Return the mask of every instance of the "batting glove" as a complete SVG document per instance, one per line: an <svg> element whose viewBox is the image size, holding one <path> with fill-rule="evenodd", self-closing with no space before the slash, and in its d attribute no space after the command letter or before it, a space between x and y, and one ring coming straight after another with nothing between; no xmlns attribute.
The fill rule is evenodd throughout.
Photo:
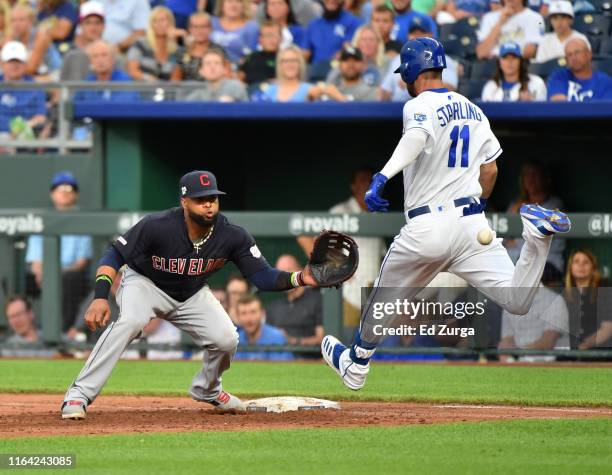
<svg viewBox="0 0 612 475"><path fill-rule="evenodd" d="M480 198L479 201L474 202L467 206L463 208L463 216L466 216L483 213L485 209L487 204L487 198Z"/></svg>
<svg viewBox="0 0 612 475"><path fill-rule="evenodd" d="M365 202L369 211L373 212L378 211L384 212L388 211L389 202L381 197L385 185L388 179L387 177L380 173L376 173L373 177L369 188L365 194Z"/></svg>

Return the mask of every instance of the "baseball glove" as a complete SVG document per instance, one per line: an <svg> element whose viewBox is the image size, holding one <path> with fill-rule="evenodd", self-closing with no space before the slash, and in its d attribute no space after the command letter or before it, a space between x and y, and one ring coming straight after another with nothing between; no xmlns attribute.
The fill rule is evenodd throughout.
<svg viewBox="0 0 612 475"><path fill-rule="evenodd" d="M339 232L323 230L315 240L312 252L309 261L307 265L307 269L317 283L319 287L334 287L339 288L341 284L352 277L358 266L359 256L357 244L352 238Z"/></svg>

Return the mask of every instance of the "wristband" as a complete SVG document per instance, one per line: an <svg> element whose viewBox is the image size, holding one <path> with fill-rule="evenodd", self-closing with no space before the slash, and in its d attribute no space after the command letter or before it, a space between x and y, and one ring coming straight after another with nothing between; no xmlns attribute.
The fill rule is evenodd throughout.
<svg viewBox="0 0 612 475"><path fill-rule="evenodd" d="M291 284L294 288L299 287L301 287L305 285L303 280L302 273L303 272L293 272L291 275Z"/></svg>
<svg viewBox="0 0 612 475"><path fill-rule="evenodd" d="M101 274L96 277L95 285L94 290L94 299L108 299L108 297L113 281L111 277L105 274Z"/></svg>

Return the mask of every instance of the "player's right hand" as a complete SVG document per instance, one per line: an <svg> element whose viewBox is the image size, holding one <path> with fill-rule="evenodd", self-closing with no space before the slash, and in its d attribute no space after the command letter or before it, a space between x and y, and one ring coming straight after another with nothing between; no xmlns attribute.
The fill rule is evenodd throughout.
<svg viewBox="0 0 612 475"><path fill-rule="evenodd" d="M369 211L373 212L378 211L384 212L388 211L389 202L381 197L385 185L387 181L387 177L380 173L376 173L372 178L369 188L365 194L364 200L367 206Z"/></svg>
<svg viewBox="0 0 612 475"><path fill-rule="evenodd" d="M107 299L94 299L88 308L85 314L85 321L88 327L91 331L95 331L97 328L106 326L111 318L111 310Z"/></svg>

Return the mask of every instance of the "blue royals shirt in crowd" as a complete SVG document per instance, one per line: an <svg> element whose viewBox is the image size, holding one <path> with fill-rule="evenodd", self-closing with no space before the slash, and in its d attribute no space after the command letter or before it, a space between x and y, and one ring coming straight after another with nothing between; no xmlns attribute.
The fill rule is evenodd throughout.
<svg viewBox="0 0 612 475"><path fill-rule="evenodd" d="M480 16L490 11L490 3L497 3L492 1L486 0L455 0L455 6L458 10L462 10L470 13L477 16Z"/></svg>
<svg viewBox="0 0 612 475"><path fill-rule="evenodd" d="M397 15L395 19L395 23L391 33L391 39L403 42L407 41L409 30L408 30L413 19L418 17L423 24L427 26L429 30L433 35L434 39L438 37L438 32L437 25L430 16L411 10L404 13Z"/></svg>
<svg viewBox="0 0 612 475"><path fill-rule="evenodd" d="M337 19L329 20L322 17L312 20L308 25L306 32L306 37L304 47L312 52L311 63L315 64L318 62L331 60L336 52L340 50L345 42L350 42L356 30L362 23L361 19L343 10Z"/></svg>
<svg viewBox="0 0 612 475"><path fill-rule="evenodd" d="M75 92L74 101L134 101L139 100L139 96L138 92L134 91L104 90L83 90ZM115 69L111 75L110 81L132 81L132 78L128 74L123 71ZM90 73L85 80L94 82L97 81L95 74Z"/></svg>
<svg viewBox="0 0 612 475"><path fill-rule="evenodd" d="M20 116L26 121L37 115L46 115L46 96L43 90L6 90L0 90L0 132L8 132L10 128L9 125L11 119ZM22 79L22 82L33 82L33 77L27 76ZM0 82L4 82L4 77L0 74Z"/></svg>
<svg viewBox="0 0 612 475"><path fill-rule="evenodd" d="M277 328L268 324L262 323L260 336L255 345L285 345L287 342L286 338L282 332ZM293 360L293 355L289 352L236 352L235 359L250 360ZM239 343L243 345L248 345L248 338L245 331L239 327L238 331L239 339Z"/></svg>
<svg viewBox="0 0 612 475"><path fill-rule="evenodd" d="M549 78L547 86L549 100L553 95L562 94L567 96L567 102L588 102L598 100L612 100L612 77L600 71L594 71L590 79L579 79L574 76L568 68L562 68L554 72Z"/></svg>

